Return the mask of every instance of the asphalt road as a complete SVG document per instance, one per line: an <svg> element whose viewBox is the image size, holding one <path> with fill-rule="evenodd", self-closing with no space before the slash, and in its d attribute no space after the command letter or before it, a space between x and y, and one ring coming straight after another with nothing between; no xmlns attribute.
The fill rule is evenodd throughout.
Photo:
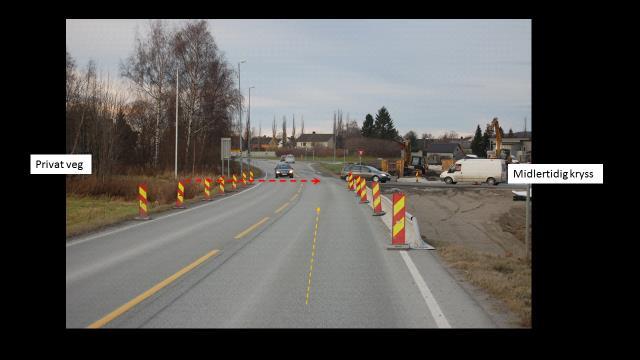
<svg viewBox="0 0 640 360"><path fill-rule="evenodd" d="M246 190L183 210L173 210L146 222L129 222L103 232L73 239L66 246L66 327L71 328L97 327L152 328L277 328L284 327L327 328L496 327L490 317L441 265L431 252L418 250L409 251L385 250L390 241L390 231L378 218L372 216L370 207L358 204L354 194L346 190L344 181L316 173L307 163L299 162L294 165L297 179L319 178L321 183L257 183ZM274 161L256 161L256 165L267 171L267 180L273 177Z"/></svg>

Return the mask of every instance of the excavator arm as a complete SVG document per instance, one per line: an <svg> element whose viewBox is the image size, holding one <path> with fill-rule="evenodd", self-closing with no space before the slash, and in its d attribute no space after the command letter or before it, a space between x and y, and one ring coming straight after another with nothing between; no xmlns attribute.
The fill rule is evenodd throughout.
<svg viewBox="0 0 640 360"><path fill-rule="evenodd" d="M496 116L492 121L492 123L491 123L494 128L495 133L496 137L496 147L495 152L498 157L501 152L502 134L501 135L498 119Z"/></svg>

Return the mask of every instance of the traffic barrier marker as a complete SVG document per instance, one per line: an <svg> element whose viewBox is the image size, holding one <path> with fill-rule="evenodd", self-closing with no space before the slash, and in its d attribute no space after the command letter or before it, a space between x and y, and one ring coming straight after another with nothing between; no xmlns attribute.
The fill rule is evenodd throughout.
<svg viewBox="0 0 640 360"><path fill-rule="evenodd" d="M382 209L380 193L380 188L379 183L378 181L374 181L372 186L373 206L373 216L381 216L387 214Z"/></svg>
<svg viewBox="0 0 640 360"><path fill-rule="evenodd" d="M359 204L364 204L369 203L368 199L367 198L367 193L366 180L363 178L361 178L361 183L360 200Z"/></svg>
<svg viewBox="0 0 640 360"><path fill-rule="evenodd" d="M211 186L211 179L209 178L205 178L204 181L204 197L203 201L211 201L212 199L210 195Z"/></svg>
<svg viewBox="0 0 640 360"><path fill-rule="evenodd" d="M401 192L393 192L393 203L392 228L391 226L392 234L392 238L391 245L387 246L387 249L392 250L398 249L403 250L410 249L410 245L405 242L405 225L406 221L405 216L405 194Z"/></svg>
<svg viewBox="0 0 640 360"><path fill-rule="evenodd" d="M148 210L147 189L146 184L139 184L138 188L139 206L139 215L134 219L139 220L149 220L150 218L148 214Z"/></svg>
<svg viewBox="0 0 640 360"><path fill-rule="evenodd" d="M219 192L219 193L221 196L225 195L225 189L224 184L225 182L224 177L220 176L218 179L219 187L218 186Z"/></svg>
<svg viewBox="0 0 640 360"><path fill-rule="evenodd" d="M184 186L182 182L183 181L178 181L177 190L177 194L176 203L173 208L183 209L187 207L184 204Z"/></svg>
<svg viewBox="0 0 640 360"><path fill-rule="evenodd" d="M237 191L237 187L236 182L237 184L237 179L235 174L233 174L232 177L232 191Z"/></svg>
<svg viewBox="0 0 640 360"><path fill-rule="evenodd" d="M242 175L242 182L244 186L247 186L246 174L243 170Z"/></svg>
<svg viewBox="0 0 640 360"><path fill-rule="evenodd" d="M347 185L347 190L351 190L352 173L350 172L349 172L346 179Z"/></svg>

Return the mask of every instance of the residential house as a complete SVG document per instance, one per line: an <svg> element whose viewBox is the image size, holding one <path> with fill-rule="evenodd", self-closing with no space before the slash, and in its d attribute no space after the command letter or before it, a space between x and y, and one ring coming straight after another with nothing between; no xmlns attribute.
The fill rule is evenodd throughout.
<svg viewBox="0 0 640 360"><path fill-rule="evenodd" d="M465 157L465 152L463 146L459 143L427 143L425 152L426 156L426 161L428 165L441 165L443 159L452 159L457 160L461 159Z"/></svg>
<svg viewBox="0 0 640 360"><path fill-rule="evenodd" d="M308 148L310 149L316 146L333 147L334 145L334 134L317 134L315 131L310 134L304 134L300 135L296 141L297 147L304 148Z"/></svg>
<svg viewBox="0 0 640 360"><path fill-rule="evenodd" d="M502 148L510 150L511 157L521 162L531 162L532 140L532 135L530 131L523 132L516 132L509 138L506 133L502 138ZM490 140L490 150L495 150L496 146L496 140L494 135Z"/></svg>

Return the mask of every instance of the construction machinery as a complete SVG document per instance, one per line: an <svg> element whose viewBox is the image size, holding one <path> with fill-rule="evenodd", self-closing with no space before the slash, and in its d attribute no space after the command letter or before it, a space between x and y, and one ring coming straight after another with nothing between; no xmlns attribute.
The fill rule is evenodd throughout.
<svg viewBox="0 0 640 360"><path fill-rule="evenodd" d="M393 140L401 145L401 153L400 160L390 162L385 159L381 159L380 165L380 169L396 176L414 176L417 170L422 175L426 174L427 167L422 150L415 152L411 152L411 141L408 139L403 139L402 141L398 140Z"/></svg>
<svg viewBox="0 0 640 360"><path fill-rule="evenodd" d="M509 164L511 161L510 149L502 149L502 134L500 128L499 122L497 117L494 117L491 123L492 128L493 127L496 138L496 149L487 151L487 157L491 159L499 158L506 160Z"/></svg>

